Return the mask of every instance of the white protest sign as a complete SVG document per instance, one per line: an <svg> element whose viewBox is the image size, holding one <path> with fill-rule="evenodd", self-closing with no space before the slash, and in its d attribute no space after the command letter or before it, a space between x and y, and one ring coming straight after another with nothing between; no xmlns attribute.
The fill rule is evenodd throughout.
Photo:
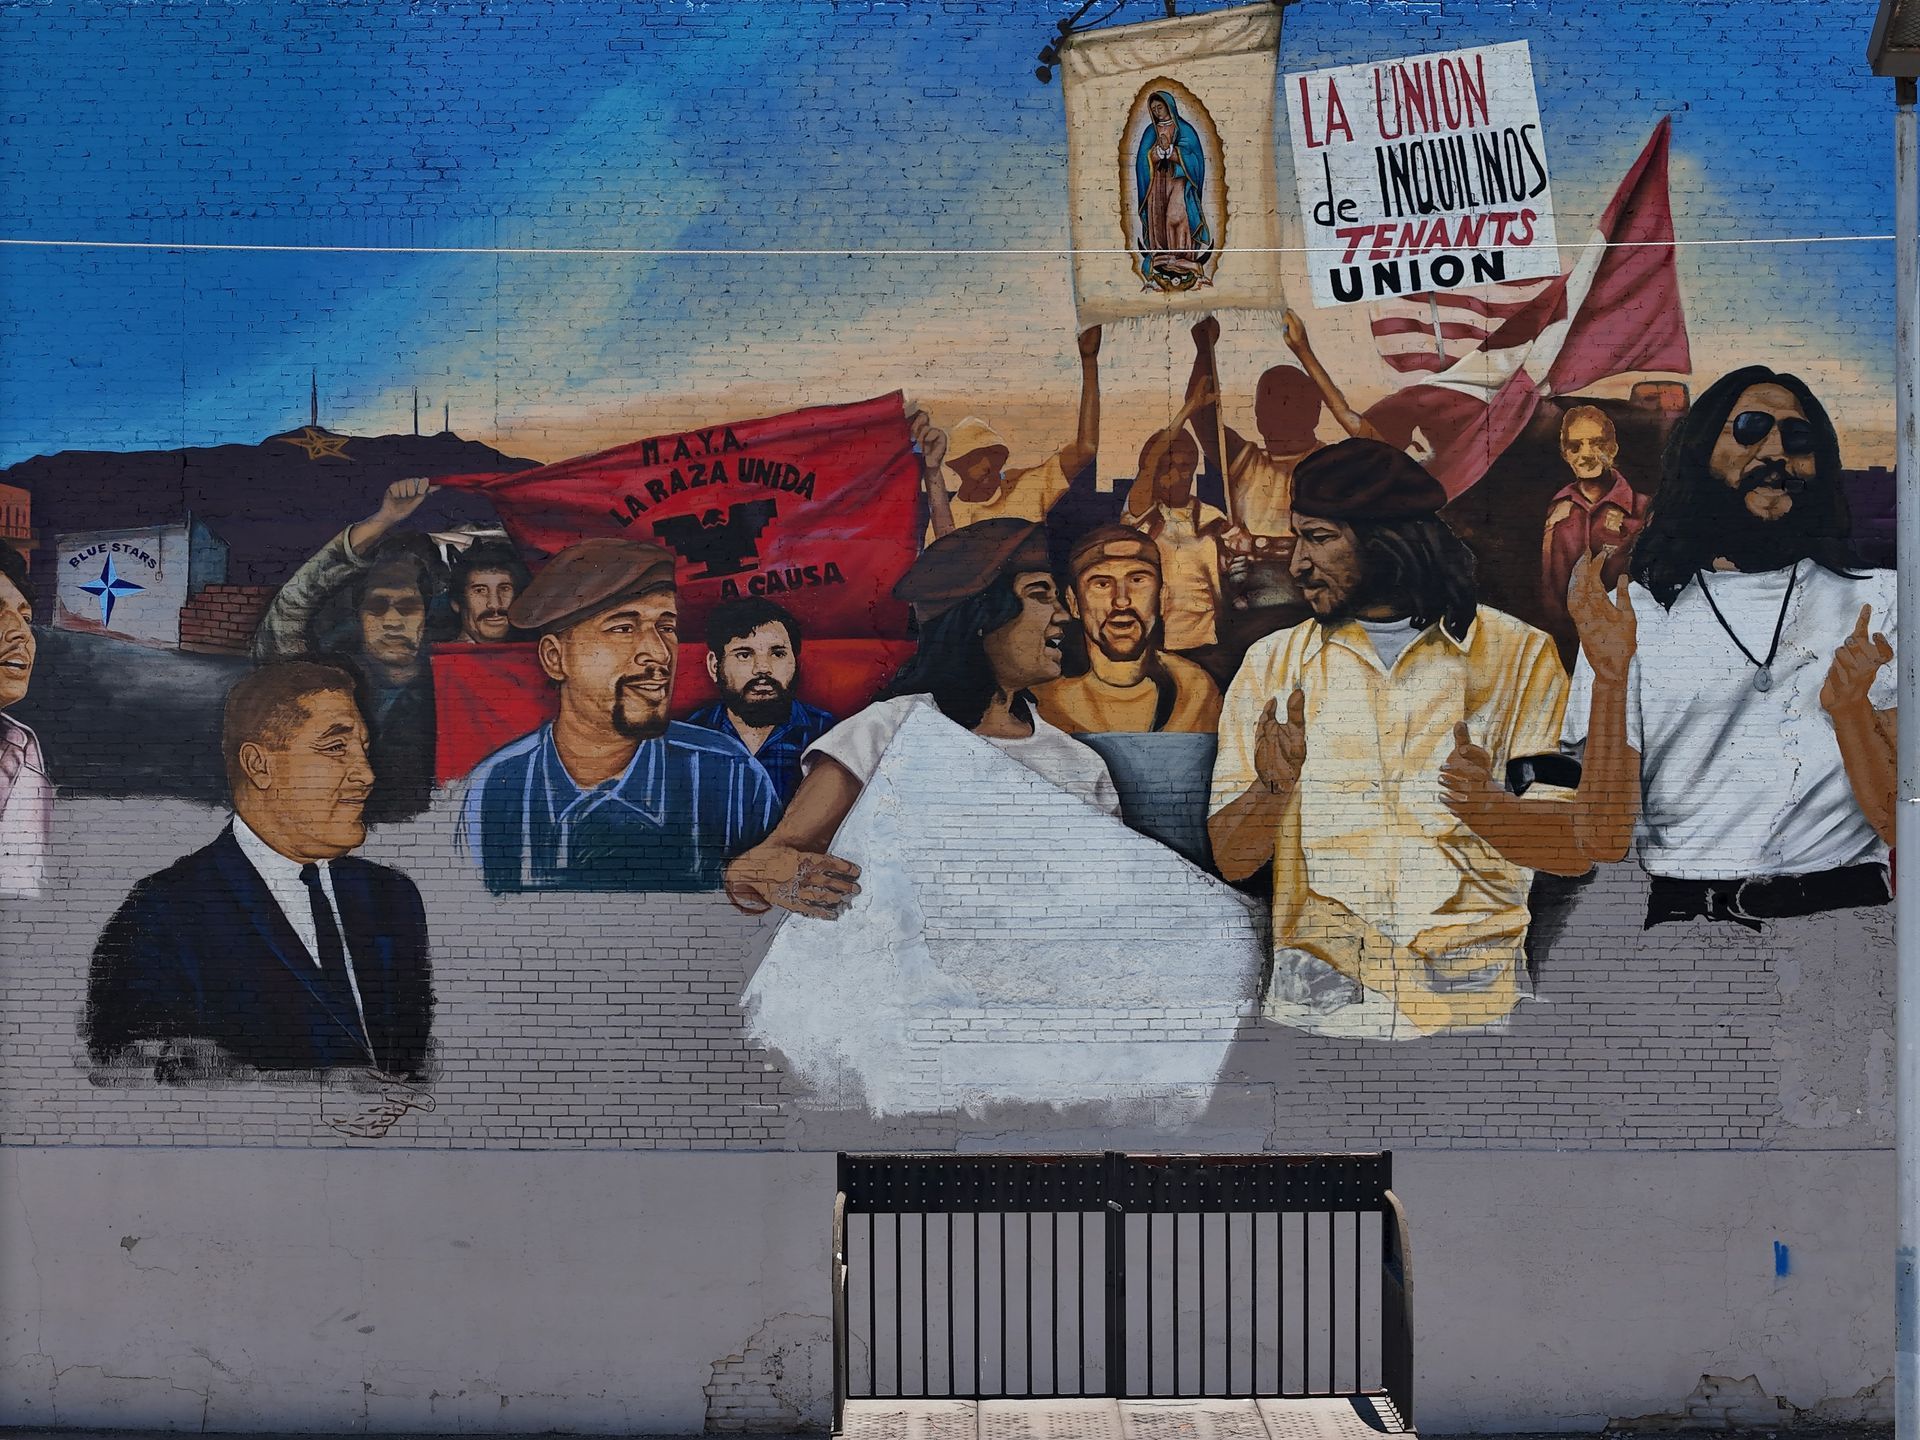
<svg viewBox="0 0 1920 1440"><path fill-rule="evenodd" d="M1527 41L1286 75L1284 88L1314 304L1322 308L1397 295L1544 277L1559 274L1550 180Z"/></svg>

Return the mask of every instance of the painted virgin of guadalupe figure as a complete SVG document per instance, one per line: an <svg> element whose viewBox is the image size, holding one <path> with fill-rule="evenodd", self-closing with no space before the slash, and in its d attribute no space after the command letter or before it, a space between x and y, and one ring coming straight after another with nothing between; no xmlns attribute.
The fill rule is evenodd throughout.
<svg viewBox="0 0 1920 1440"><path fill-rule="evenodd" d="M1148 98L1149 124L1138 145L1135 170L1141 253L1138 263L1146 288L1183 290L1207 284L1206 267L1214 244L1201 208L1206 162L1200 137L1192 125L1180 116L1172 93L1159 89Z"/></svg>

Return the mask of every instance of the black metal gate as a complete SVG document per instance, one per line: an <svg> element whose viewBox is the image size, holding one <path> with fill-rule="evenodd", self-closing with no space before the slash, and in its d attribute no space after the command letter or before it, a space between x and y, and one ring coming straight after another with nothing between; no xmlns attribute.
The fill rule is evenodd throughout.
<svg viewBox="0 0 1920 1440"><path fill-rule="evenodd" d="M1412 1425L1410 1279L1404 1217L1391 1188L1391 1154L1205 1156L1108 1153L1058 1156L841 1155L834 1227L836 1428L846 1398L959 1399L1096 1396L1382 1396Z"/></svg>

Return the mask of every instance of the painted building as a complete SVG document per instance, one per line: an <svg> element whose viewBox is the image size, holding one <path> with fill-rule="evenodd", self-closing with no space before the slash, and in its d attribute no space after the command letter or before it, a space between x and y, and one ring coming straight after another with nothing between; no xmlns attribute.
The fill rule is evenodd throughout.
<svg viewBox="0 0 1920 1440"><path fill-rule="evenodd" d="M0 541L26 556L30 555L33 545L31 493L19 487L0 485Z"/></svg>
<svg viewBox="0 0 1920 1440"><path fill-rule="evenodd" d="M57 597L54 624L60 628L110 636L151 645L178 647L181 637L181 612L191 598L210 585L225 582L226 546L205 524L190 519L182 524L59 535L56 544Z"/></svg>
<svg viewBox="0 0 1920 1440"><path fill-rule="evenodd" d="M0 1423L31 1427L690 1433L818 1426L829 1412L829 1253L836 1151L1392 1152L1419 1276L1412 1319L1420 1427L1430 1433L1874 1419L1890 1403L1893 1357L1892 688L1901 640L1892 581L1892 95L1865 73L1861 5L1779 0L1758 43L1694 0L1332 0L1131 2L1063 41L1060 4L309 6L0 6L16 122L0 235L76 242L9 249L0 459L39 499L38 647L0 628L0 755L44 759L0 768ZM470 417L460 436L408 434L415 394Z"/></svg>

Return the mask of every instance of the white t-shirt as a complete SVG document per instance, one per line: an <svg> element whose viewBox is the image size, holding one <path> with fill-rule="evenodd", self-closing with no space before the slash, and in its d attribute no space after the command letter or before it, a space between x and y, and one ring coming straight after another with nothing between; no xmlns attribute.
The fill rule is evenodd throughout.
<svg viewBox="0 0 1920 1440"><path fill-rule="evenodd" d="M1721 626L1695 579L1666 611L1640 584L1629 587L1638 630L1627 700L1627 740L1640 754L1642 796L1635 851L1649 874L1676 879L1732 879L1807 873L1886 859L1888 853L1852 795L1831 719L1818 700L1834 654L1852 632L1862 604L1872 604L1870 627L1898 647L1894 571L1875 570L1854 581L1802 560L1787 609L1768 691L1753 688L1755 668ZM1792 570L1756 573L1710 572L1705 578L1721 614L1756 660L1766 658ZM1583 652L1576 667L1563 729L1563 747L1577 756L1587 739L1593 675ZM1877 711L1896 706L1898 655L1873 682L1869 701Z"/></svg>
<svg viewBox="0 0 1920 1440"><path fill-rule="evenodd" d="M1105 813L1116 816L1121 812L1118 792L1103 760L1095 751L1036 715L1032 715L1033 735L1019 738L977 736L1048 780ZM921 707L940 715L930 695L921 694L874 702L825 733L802 754L803 773L822 755L832 758L865 784L871 779L888 744L909 715Z"/></svg>
<svg viewBox="0 0 1920 1440"><path fill-rule="evenodd" d="M1424 631L1415 628L1409 618L1389 621L1373 621L1361 619L1357 622L1368 636L1381 663L1390 672L1400 657Z"/></svg>

